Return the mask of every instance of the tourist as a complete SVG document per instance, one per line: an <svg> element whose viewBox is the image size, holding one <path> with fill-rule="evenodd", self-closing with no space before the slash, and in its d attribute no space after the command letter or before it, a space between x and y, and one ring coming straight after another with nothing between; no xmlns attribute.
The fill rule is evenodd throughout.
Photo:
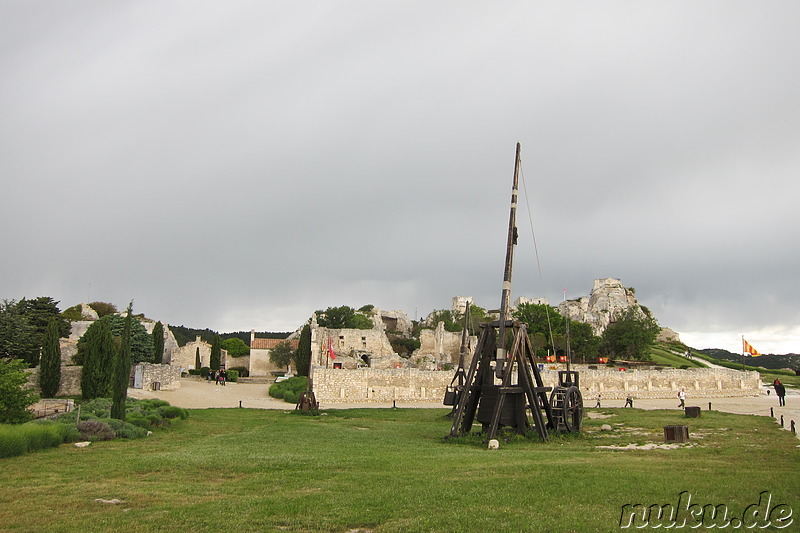
<svg viewBox="0 0 800 533"><path fill-rule="evenodd" d="M222 386L225 386L226 385L227 377L227 372L223 369L221 369L220 372L220 382Z"/></svg>
<svg viewBox="0 0 800 533"><path fill-rule="evenodd" d="M595 408L600 408L601 406L601 396L599 393L596 400L596 403Z"/></svg>
<svg viewBox="0 0 800 533"><path fill-rule="evenodd" d="M633 408L633 401L631 396L629 394L626 399L626 402L624 407L629 407Z"/></svg>
<svg viewBox="0 0 800 533"><path fill-rule="evenodd" d="M685 408L685 405L686 393L684 388L683 387L679 393L678 393L677 397L678 397L680 401L679 408Z"/></svg>
<svg viewBox="0 0 800 533"><path fill-rule="evenodd" d="M773 384L775 389L776 394L779 400L779 406L785 406L785 387L779 379L775 379Z"/></svg>

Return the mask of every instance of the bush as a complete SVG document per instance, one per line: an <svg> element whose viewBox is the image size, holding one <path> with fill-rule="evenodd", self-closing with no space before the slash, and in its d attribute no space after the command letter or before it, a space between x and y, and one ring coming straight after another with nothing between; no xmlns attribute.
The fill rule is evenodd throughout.
<svg viewBox="0 0 800 533"><path fill-rule="evenodd" d="M146 429L132 424L128 422L116 419L109 419L107 422L112 429L114 430L116 438L128 438L128 439L145 437L147 433Z"/></svg>
<svg viewBox="0 0 800 533"><path fill-rule="evenodd" d="M269 392L270 396L281 399L280 398L289 403L296 403L299 397L299 395L307 389L308 382L308 378L304 376L295 376L279 383L275 383L270 387Z"/></svg>
<svg viewBox="0 0 800 533"><path fill-rule="evenodd" d="M247 367L239 366L241 367L232 367L228 372L234 371L238 372L239 377L249 377L249 371Z"/></svg>
<svg viewBox="0 0 800 533"><path fill-rule="evenodd" d="M110 440L115 437L115 432L106 422L98 419L99 420L88 420L79 422L77 426L82 438L89 441Z"/></svg>
<svg viewBox="0 0 800 533"><path fill-rule="evenodd" d="M298 400L301 393L291 390L286 390L283 397L284 401L289 403L296 404Z"/></svg>
<svg viewBox="0 0 800 533"><path fill-rule="evenodd" d="M175 406L168 406L159 407L159 412L162 416L162 417L171 419L176 418L184 419L188 418L188 411L179 407Z"/></svg>
<svg viewBox="0 0 800 533"><path fill-rule="evenodd" d="M143 415L139 414L132 414L126 417L126 421L130 424L137 427L141 428L145 430L149 429L151 426L150 422L146 419L145 419Z"/></svg>
<svg viewBox="0 0 800 533"><path fill-rule="evenodd" d="M227 375L228 375L227 381L232 382L237 382L239 377L239 373L237 370L231 369L227 371Z"/></svg>

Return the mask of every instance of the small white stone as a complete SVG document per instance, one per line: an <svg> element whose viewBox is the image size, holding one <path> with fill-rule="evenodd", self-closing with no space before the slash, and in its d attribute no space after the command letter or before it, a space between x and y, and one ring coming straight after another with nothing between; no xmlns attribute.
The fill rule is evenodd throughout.
<svg viewBox="0 0 800 533"><path fill-rule="evenodd" d="M611 431L612 429L611 425L607 424L603 424L600 428L601 431Z"/></svg>
<svg viewBox="0 0 800 533"><path fill-rule="evenodd" d="M488 449L492 450L499 449L499 441L495 439L491 439L488 443Z"/></svg>
<svg viewBox="0 0 800 533"><path fill-rule="evenodd" d="M84 441L86 442L78 442L74 443L74 446L77 447L81 448L89 446L92 443L88 441Z"/></svg>

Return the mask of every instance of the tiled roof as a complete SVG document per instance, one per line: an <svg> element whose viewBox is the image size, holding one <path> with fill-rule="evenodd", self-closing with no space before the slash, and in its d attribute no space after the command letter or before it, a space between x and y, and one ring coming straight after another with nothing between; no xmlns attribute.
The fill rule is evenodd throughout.
<svg viewBox="0 0 800 533"><path fill-rule="evenodd" d="M253 349L271 350L278 344L282 342L287 342L287 339L258 338L254 338L252 342L250 348ZM293 349L297 349L299 341L298 339L288 340L288 341Z"/></svg>

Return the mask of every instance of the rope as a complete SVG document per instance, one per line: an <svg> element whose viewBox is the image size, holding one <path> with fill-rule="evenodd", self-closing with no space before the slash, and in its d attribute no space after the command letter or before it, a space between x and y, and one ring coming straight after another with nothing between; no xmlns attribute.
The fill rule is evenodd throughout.
<svg viewBox="0 0 800 533"><path fill-rule="evenodd" d="M528 197L526 182L523 169L522 160L520 158L520 172L527 211L530 226L535 257L538 270L540 285L540 293L544 295L544 284L537 243L532 217L532 209ZM555 346L551 322L548 308L546 313L548 330L550 339L550 343L553 347L555 352Z"/></svg>

